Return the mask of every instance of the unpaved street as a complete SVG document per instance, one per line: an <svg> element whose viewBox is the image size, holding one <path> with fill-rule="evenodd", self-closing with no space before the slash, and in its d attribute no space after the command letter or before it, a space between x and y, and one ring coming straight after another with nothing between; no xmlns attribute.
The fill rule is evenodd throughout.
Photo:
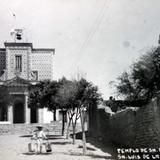
<svg viewBox="0 0 160 160"><path fill-rule="evenodd" d="M110 154L102 151L101 149L97 148L89 143L87 143L88 150L87 152L87 156L82 156L82 144L80 140L77 140L75 145L72 144L72 139L66 140L65 138L58 136L59 137L54 136L50 138L50 142L52 145L52 153L47 153L45 152L45 148L43 148L43 153L39 155L29 153L28 150L28 145L27 145L30 141L30 137L23 135L2 135L4 136L0 136L0 160L48 160L92 160L90 159L101 160L112 159Z"/></svg>

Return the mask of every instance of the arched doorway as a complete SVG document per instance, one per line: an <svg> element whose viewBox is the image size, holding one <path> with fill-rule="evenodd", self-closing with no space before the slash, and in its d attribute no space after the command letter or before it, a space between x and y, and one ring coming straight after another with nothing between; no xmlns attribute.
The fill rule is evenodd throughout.
<svg viewBox="0 0 160 160"><path fill-rule="evenodd" d="M14 105L13 114L13 123L24 123L24 103L21 101L15 101Z"/></svg>

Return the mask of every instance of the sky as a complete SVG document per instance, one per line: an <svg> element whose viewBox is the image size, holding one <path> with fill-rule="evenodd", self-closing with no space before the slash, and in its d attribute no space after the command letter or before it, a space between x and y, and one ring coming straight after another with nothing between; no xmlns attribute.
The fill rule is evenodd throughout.
<svg viewBox="0 0 160 160"><path fill-rule="evenodd" d="M106 100L110 96L116 96L116 92L113 88L114 85L109 82L116 81L118 76L124 71L129 70L131 64L137 60L141 55L146 53L149 49L158 45L158 39L160 32L160 0L79 0L4 0L0 0L1 7L0 8L0 27L1 31L0 42L0 47L4 47L4 41L11 41L10 31L15 28L24 28L25 41L32 42L34 48L55 48L54 67L54 79L58 79L64 76L70 79L75 79L79 73L89 81L93 82L93 84L98 86L100 92Z"/></svg>

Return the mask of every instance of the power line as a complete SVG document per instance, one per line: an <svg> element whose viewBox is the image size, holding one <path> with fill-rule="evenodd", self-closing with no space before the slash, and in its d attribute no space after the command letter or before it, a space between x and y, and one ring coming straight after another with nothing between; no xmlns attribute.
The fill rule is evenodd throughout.
<svg viewBox="0 0 160 160"><path fill-rule="evenodd" d="M109 7L111 0L107 1L109 0L105 0L104 4L103 4L102 8L99 13L89 32L86 39L84 40L82 44L78 53L79 55L77 59L79 59L79 56L82 56L82 51L84 51L87 47L89 43L95 34L99 27L102 22L103 18L104 18L105 12Z"/></svg>

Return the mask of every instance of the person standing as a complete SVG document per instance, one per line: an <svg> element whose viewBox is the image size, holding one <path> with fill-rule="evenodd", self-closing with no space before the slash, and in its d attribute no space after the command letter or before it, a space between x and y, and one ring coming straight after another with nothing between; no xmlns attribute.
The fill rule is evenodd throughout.
<svg viewBox="0 0 160 160"><path fill-rule="evenodd" d="M36 153L42 153L42 149L43 141L44 139L48 139L47 138L43 130L43 127L40 125L36 127L37 129L35 132L35 134L33 136L34 139L36 139Z"/></svg>

